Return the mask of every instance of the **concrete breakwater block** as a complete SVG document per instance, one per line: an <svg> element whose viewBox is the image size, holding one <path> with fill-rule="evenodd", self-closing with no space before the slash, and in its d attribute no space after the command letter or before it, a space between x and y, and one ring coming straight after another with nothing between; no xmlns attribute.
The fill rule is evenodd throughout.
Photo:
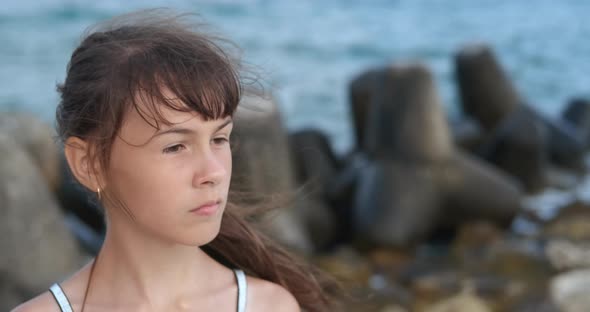
<svg viewBox="0 0 590 312"><path fill-rule="evenodd" d="M369 163L365 155L357 151L352 153L345 158L343 162L343 166L335 175L326 188L326 197L331 205L337 220L337 240L348 242L352 240L354 236L354 212L353 212L356 190L358 185L360 173L367 167Z"/></svg>
<svg viewBox="0 0 590 312"><path fill-rule="evenodd" d="M547 129L548 139L548 150L551 161L559 166L575 170L583 170L585 167L584 163L585 143L577 131L577 129L570 124L557 119L550 119L531 109L531 112L537 116L544 124Z"/></svg>
<svg viewBox="0 0 590 312"><path fill-rule="evenodd" d="M483 131L479 123L471 118L467 117L468 118L460 118L449 120L449 124L452 134L453 139L455 143L459 148L475 153L478 148L483 144L485 140Z"/></svg>
<svg viewBox="0 0 590 312"><path fill-rule="evenodd" d="M508 226L515 216L522 208L522 189L520 183L480 159L463 152L456 152L446 165L441 166L436 176L440 191L444 196L442 205L445 212L443 216L443 223L456 225L466 221L481 219L488 220L503 226Z"/></svg>
<svg viewBox="0 0 590 312"><path fill-rule="evenodd" d="M294 166L297 180L301 183L309 184L309 189L314 193L318 193L320 196L325 197L327 186L341 166L340 162L333 151L329 141L325 134L318 130L312 129L305 129L293 132L289 136L289 140L291 148L291 154L294 161Z"/></svg>
<svg viewBox="0 0 590 312"><path fill-rule="evenodd" d="M546 166L550 163L566 169L579 170L584 170L585 144L574 126L564 121L550 119L542 115L528 106L522 105L503 120L488 135L478 152L482 156L520 179L529 191L537 191L545 184L542 171L546 171ZM519 162L526 161L525 154L529 155L530 163L523 165L507 164L503 159L512 158L511 162Z"/></svg>
<svg viewBox="0 0 590 312"><path fill-rule="evenodd" d="M351 107L353 125L356 147L361 150L365 149L365 136L369 108L372 100L371 96L374 94L373 88L377 86L382 76L386 74L387 71L381 68L375 68L366 71L354 78L349 85L349 99Z"/></svg>
<svg viewBox="0 0 590 312"><path fill-rule="evenodd" d="M448 222L446 215L453 214L457 223L472 218L484 218L500 224L507 224L520 208L520 189L515 182L492 167L466 157L455 148L431 74L424 66L416 63L382 68L380 78L371 89L369 109L367 116L365 145L361 152L364 156L364 164L352 166L342 178L355 179L354 183L341 183L341 185L355 185L355 195L351 218L357 239L368 245L407 246L421 240L442 222Z"/></svg>
<svg viewBox="0 0 590 312"><path fill-rule="evenodd" d="M245 203L254 205L263 204L273 196L277 195L285 197L295 195L296 184L288 140L287 133L282 123L277 105L271 98L251 95L245 95L234 117L234 127L232 135L232 145L233 167L230 197L230 201L241 203L243 199L232 194L245 194L259 196L254 201ZM298 206L289 205L278 209L273 215L273 219L269 225L273 236L282 243L302 252L310 252L313 248L305 226L304 216Z"/></svg>
<svg viewBox="0 0 590 312"><path fill-rule="evenodd" d="M442 212L440 193L435 182L434 174L429 167L414 163L409 163L397 161L380 161L371 163L366 167L359 171L358 184L354 204L353 218L356 240L362 245L368 245L402 247L417 243L426 237L437 224L439 217Z"/></svg>
<svg viewBox="0 0 590 312"><path fill-rule="evenodd" d="M432 230L440 226L455 227L465 222L481 219L489 221L501 226L508 226L514 217L522 208L522 191L519 183L481 160L466 153L457 152L445 163L425 165L424 164L381 160L372 162L358 171L357 187L352 218L357 239L364 245L404 247L419 242L430 234Z"/></svg>
<svg viewBox="0 0 590 312"><path fill-rule="evenodd" d="M290 134L289 141L291 148L291 154L294 161L295 173L298 185L305 200L305 204L301 207L312 242L317 249L324 249L336 240L338 223L336 219L336 213L331 207L327 189L340 167L340 163L333 151L329 141L325 134L318 130L310 129L303 129Z"/></svg>
<svg viewBox="0 0 590 312"><path fill-rule="evenodd" d="M574 98L570 100L562 114L562 118L566 121L572 124L580 137L583 141L586 149L590 146L590 99L580 98Z"/></svg>
<svg viewBox="0 0 590 312"><path fill-rule="evenodd" d="M60 159L60 169L62 173L62 181L56 193L58 201L65 212L74 216L85 224L97 235L104 236L106 229L104 211L95 194L85 189L75 178L72 174L62 151ZM96 250L96 247L90 248Z"/></svg>
<svg viewBox="0 0 590 312"><path fill-rule="evenodd" d="M20 113L5 113L0 115L0 132L10 137L26 151L39 169L50 191L56 194L60 208L68 212L72 212L76 217L92 228L92 235L96 236L104 234L104 226L103 215L96 206L91 204L89 194L73 178L66 163L63 151L57 143L55 130L48 124L31 115ZM89 248L95 251L100 245Z"/></svg>
<svg viewBox="0 0 590 312"><path fill-rule="evenodd" d="M477 153L486 160L518 179L523 186L530 194L539 191L546 186L546 170L549 163L548 146L548 138L547 129L544 125L528 108L523 106L502 120L496 128L489 136L485 143L479 148Z"/></svg>
<svg viewBox="0 0 590 312"><path fill-rule="evenodd" d="M491 130L504 118L519 106L521 102L521 98L501 66L498 62L493 52L488 46L481 44L473 44L465 47L460 50L455 57L456 69L456 76L459 87L462 109L467 115L471 116L480 122L484 128Z"/></svg>
<svg viewBox="0 0 590 312"><path fill-rule="evenodd" d="M436 89L430 71L424 66L416 63L392 66L384 69L380 79L373 88L368 114L364 152L371 158L391 157L404 158L409 160L426 162L437 161L448 157L455 151L449 127Z"/></svg>
<svg viewBox="0 0 590 312"><path fill-rule="evenodd" d="M56 191L59 186L62 177L59 168L59 151L55 141L55 132L50 125L31 115L20 113L2 113L0 116L0 132L13 138L31 157L34 160L51 191Z"/></svg>
<svg viewBox="0 0 590 312"><path fill-rule="evenodd" d="M583 167L583 156L585 144L584 139L580 136L580 132L569 124L558 120L553 120L544 116L530 107L527 103L518 93L494 55L490 47L481 45L469 45L461 49L456 56L456 73L463 112L478 121L488 133L494 132L507 117L515 113L523 118L522 114L529 114L528 118L536 119L543 124L546 134L546 152L553 163L563 167L578 170ZM522 177L522 172L514 172L515 176ZM516 144L510 146L519 149ZM526 186L532 186L527 181Z"/></svg>
<svg viewBox="0 0 590 312"><path fill-rule="evenodd" d="M46 289L52 283L61 279L79 269L85 259L72 234L68 231L61 212L45 180L32 157L17 144L15 140L0 133L0 194L0 248L2 256L0 258L0 271L8 275L0 278L1 299L0 310L7 311L18 303L30 298Z"/></svg>

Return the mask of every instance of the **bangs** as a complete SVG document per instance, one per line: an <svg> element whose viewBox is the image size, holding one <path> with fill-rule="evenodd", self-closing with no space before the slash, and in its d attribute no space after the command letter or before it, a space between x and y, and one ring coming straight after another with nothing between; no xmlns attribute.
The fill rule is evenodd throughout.
<svg viewBox="0 0 590 312"><path fill-rule="evenodd" d="M242 90L240 78L234 64L221 48L212 42L200 40L199 45L188 45L191 49L187 49L187 43L183 42L184 50L175 49L168 41L166 45L153 45L140 53L135 53L129 56L126 68L121 70L126 74L127 90L128 109L135 109L145 121L156 129L160 129L162 124L169 126L173 124L166 119L162 113L164 107L183 112L196 112L205 120L213 120L233 116L241 97Z"/></svg>

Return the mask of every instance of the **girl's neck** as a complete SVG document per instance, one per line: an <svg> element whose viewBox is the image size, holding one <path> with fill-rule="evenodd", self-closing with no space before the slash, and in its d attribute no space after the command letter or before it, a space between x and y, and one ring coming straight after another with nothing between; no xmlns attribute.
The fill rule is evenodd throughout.
<svg viewBox="0 0 590 312"><path fill-rule="evenodd" d="M104 243L96 260L90 292L92 296L107 298L112 302L119 302L121 305L159 307L169 306L176 301L180 302L184 296L197 293L206 293L207 288L211 286L208 282L213 281L215 276L220 272L227 269L213 259L197 246L189 246L175 243L151 236L142 231L132 224L112 224L108 225Z"/></svg>

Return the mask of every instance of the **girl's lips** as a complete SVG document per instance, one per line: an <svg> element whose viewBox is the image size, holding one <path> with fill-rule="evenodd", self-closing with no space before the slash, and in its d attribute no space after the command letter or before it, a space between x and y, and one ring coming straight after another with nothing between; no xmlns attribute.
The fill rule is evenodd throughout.
<svg viewBox="0 0 590 312"><path fill-rule="evenodd" d="M191 213L195 213L195 214L207 216L208 215L212 215L218 210L220 205L220 201L211 201L194 209L190 210Z"/></svg>

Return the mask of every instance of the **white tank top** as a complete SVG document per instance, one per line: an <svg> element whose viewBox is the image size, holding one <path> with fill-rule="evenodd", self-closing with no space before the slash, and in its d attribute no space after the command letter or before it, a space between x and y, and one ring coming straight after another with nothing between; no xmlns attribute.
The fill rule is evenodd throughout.
<svg viewBox="0 0 590 312"><path fill-rule="evenodd" d="M246 277L243 271L238 269L233 269L236 279L238 287L238 297L237 312L246 312L247 285ZM49 289L56 301L62 312L73 312L71 305L67 297L58 283L54 283Z"/></svg>

